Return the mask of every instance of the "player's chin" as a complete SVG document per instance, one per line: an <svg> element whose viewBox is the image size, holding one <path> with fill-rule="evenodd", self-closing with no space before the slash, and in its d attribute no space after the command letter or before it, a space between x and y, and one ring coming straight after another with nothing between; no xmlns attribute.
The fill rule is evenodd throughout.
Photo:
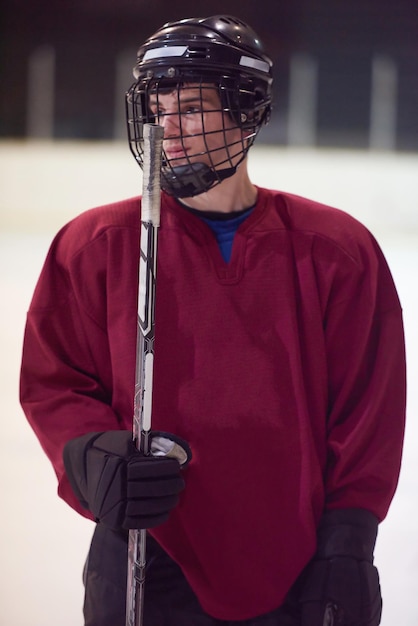
<svg viewBox="0 0 418 626"><path fill-rule="evenodd" d="M200 155L191 155L193 156L188 156L180 158L173 158L169 159L169 164L172 168L184 166L188 166L191 167L196 164L202 164L202 161L208 165L211 163L207 163L207 158L204 158Z"/></svg>

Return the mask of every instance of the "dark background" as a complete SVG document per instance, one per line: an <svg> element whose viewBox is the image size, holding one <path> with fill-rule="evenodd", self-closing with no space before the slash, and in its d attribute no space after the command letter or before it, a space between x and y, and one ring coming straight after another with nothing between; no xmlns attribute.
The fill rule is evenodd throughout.
<svg viewBox="0 0 418 626"><path fill-rule="evenodd" d="M31 55L45 45L55 52L55 92L52 136L57 139L118 139L115 129L115 112L123 111L124 92L132 81L131 69L135 60L135 52L140 43L167 20L224 13L235 15L250 23L262 39L275 65L274 113L269 131L262 134L262 141L286 144L286 120L288 115L289 65L293 55L307 54L315 60L318 70L315 144L326 146L367 147L369 139L372 59L377 55L384 55L395 63L397 75L395 148L399 150L418 150L418 0L250 0L231 0L203 2L199 0L83 0L63 1L3 0L1 5L0 40L0 137L25 138L28 126L28 66ZM117 59L125 58L126 78L123 89L117 90Z"/></svg>

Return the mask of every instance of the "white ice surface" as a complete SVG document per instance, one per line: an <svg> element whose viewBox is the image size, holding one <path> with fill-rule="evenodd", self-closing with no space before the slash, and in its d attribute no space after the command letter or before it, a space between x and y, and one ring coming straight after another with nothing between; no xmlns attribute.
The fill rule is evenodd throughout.
<svg viewBox="0 0 418 626"><path fill-rule="evenodd" d="M0 147L0 395L2 418L2 434L0 446L0 626L82 626L82 593L81 572L94 525L76 514L56 496L55 476L34 435L27 424L18 403L18 380L22 339L26 310L52 236L72 216L89 207L136 194L140 188L139 170L124 144L55 144L2 142ZM415 595L418 576L418 430L416 417L418 402L418 156L331 151L313 151L253 148L249 166L255 182L313 198L340 207L363 221L376 235L390 264L404 309L409 378L408 417L403 464L399 486L387 518L381 525L376 554L384 597L383 626L416 626L418 622L418 603Z"/></svg>

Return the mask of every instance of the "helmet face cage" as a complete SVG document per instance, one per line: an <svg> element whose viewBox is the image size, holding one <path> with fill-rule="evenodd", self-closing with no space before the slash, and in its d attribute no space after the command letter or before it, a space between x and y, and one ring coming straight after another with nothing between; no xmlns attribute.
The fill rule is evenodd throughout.
<svg viewBox="0 0 418 626"><path fill-rule="evenodd" d="M138 52L138 63L134 72L137 80L128 91L126 99L126 108L130 148L139 165L143 168L143 125L147 123L159 123L170 128L169 132L165 128L165 135L161 184L166 192L179 198L195 196L208 190L234 174L238 166L246 156L262 125L268 122L270 110L271 67L259 53L254 59L239 52L240 57L262 65L265 74L260 77L261 71L246 70L236 64L237 54L231 56L231 43L222 37L214 44L208 37L206 27L204 34L206 58L200 60L193 57L194 48L189 44L197 35L190 36L190 21L194 32L199 33L200 24L194 20L186 20L161 28ZM227 63L216 57L224 56L224 50L228 52ZM167 48L174 50L173 57L167 53ZM177 47L183 53L175 58ZM175 45L166 40L175 37ZM214 67L214 60L218 60L218 68ZM168 148L176 145L174 152ZM188 27L185 34L184 21Z"/></svg>

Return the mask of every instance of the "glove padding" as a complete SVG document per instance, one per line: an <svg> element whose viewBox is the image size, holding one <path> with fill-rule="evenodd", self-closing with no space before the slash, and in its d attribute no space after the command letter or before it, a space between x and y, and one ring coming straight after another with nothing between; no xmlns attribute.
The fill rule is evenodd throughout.
<svg viewBox="0 0 418 626"><path fill-rule="evenodd" d="M185 485L181 473L181 467L178 460L161 456L146 456L137 450L132 439L132 433L128 431L111 431L104 433L89 433L68 442L65 447L63 456L66 472L72 488L84 508L90 510L96 520L113 529L141 529L152 528L161 524L167 520L171 510L178 504L179 495Z"/></svg>
<svg viewBox="0 0 418 626"><path fill-rule="evenodd" d="M378 572L373 563L373 552L377 534L378 519L368 511L357 509L346 509L326 512L322 519L318 531L318 547L314 558L307 567L302 577L302 590L299 598L302 613L301 626L378 626L381 620L382 602Z"/></svg>

